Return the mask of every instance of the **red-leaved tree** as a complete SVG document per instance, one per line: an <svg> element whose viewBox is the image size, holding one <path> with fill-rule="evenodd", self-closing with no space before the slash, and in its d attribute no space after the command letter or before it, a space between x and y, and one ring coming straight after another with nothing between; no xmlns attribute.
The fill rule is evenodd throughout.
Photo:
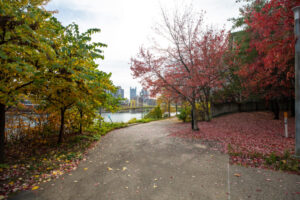
<svg viewBox="0 0 300 200"><path fill-rule="evenodd" d="M177 98L180 97L191 105L192 110L191 114L193 130L198 130L197 120L198 116L196 104L203 105L209 120L209 103L212 90L217 90L222 84L222 73L227 70L223 62L223 56L228 47L228 39L227 34L223 31L217 31L212 28L203 29L203 14L198 15L193 13L189 7L181 14L177 9L171 18L166 12L162 9L163 24L157 28L158 34L169 41L167 47L141 48L136 57L131 59L132 64L131 69L135 78L140 78L141 82L145 87L149 88L152 94L157 94L167 90L169 95L172 95Z"/></svg>
<svg viewBox="0 0 300 200"><path fill-rule="evenodd" d="M300 2L295 0L271 0L266 2L261 9L255 9L255 6L249 7L250 8L244 12L245 23L247 24L247 30L251 36L249 53L253 48L258 54L257 56L252 62L241 67L240 74L243 77L250 77L247 82L243 83L249 88L253 88L252 92L262 94L268 100L272 100L276 102L276 106L278 107L278 100L290 98L294 100L294 81L295 77L294 64L294 46L295 40L293 32L294 22L292 8L300 4ZM275 118L279 118L279 113L278 110L275 114ZM259 4L260 0L255 2Z"/></svg>

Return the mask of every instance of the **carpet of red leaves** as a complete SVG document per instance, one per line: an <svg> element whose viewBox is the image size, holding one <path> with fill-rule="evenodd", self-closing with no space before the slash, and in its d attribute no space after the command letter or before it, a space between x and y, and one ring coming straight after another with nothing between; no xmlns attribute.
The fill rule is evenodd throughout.
<svg viewBox="0 0 300 200"><path fill-rule="evenodd" d="M294 153L295 143L295 118L288 118L288 126L289 138L284 138L284 123L283 118L279 120L273 120L273 114L269 112L253 112L247 113L238 113L226 115L212 119L210 122L199 122L199 131L191 131L191 123L179 123L171 128L171 136L174 136L186 138L197 138L206 141L219 141L222 145L222 151L231 155L231 162L253 166L262 166L263 162L264 162L263 157L267 156L273 153L279 156L283 155L285 151L289 151L292 155ZM252 156L254 155L260 155L258 156Z"/></svg>

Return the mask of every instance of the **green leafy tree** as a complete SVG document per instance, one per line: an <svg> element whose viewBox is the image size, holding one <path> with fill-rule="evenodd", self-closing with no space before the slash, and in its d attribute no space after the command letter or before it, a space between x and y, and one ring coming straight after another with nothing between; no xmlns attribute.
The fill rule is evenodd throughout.
<svg viewBox="0 0 300 200"><path fill-rule="evenodd" d="M80 34L78 25L73 23L65 28L61 27L62 30L60 38L57 46L55 46L55 50L57 58L52 64L45 77L49 77L40 94L47 105L58 111L60 112L60 127L58 143L62 142L64 130L65 116L66 111L76 105L83 117L83 108L89 107L84 105L88 96L93 96L93 89L92 87L94 82L100 81L101 77L101 72L97 70L97 66L95 63L95 59L103 59L102 50L99 49L106 46L105 44L92 42L91 35L101 31L98 29L88 29L85 33Z"/></svg>
<svg viewBox="0 0 300 200"><path fill-rule="evenodd" d="M45 40L44 34L47 28L47 20L51 17L51 13L50 13L40 7L48 2L44 0L9 0L5 1L0 1L0 62L1 67L0 74L0 163L4 162L5 124L5 115L8 108L18 103L21 96L28 91L28 87L33 84L37 84L40 76L41 64L42 66L41 60L47 61L53 54L50 47Z"/></svg>

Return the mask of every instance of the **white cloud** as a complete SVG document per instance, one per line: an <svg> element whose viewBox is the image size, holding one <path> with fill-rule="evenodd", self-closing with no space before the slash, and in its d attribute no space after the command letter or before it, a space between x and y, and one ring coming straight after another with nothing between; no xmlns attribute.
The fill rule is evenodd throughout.
<svg viewBox="0 0 300 200"><path fill-rule="evenodd" d="M131 76L129 64L130 58L136 54L140 46L148 43L152 31L151 27L159 20L160 12L160 6L173 8L175 4L180 6L183 1L173 0L100 0L52 0L46 7L51 10L57 10L60 12L55 16L65 25L75 22L79 25L81 30L83 31L89 28L100 28L102 32L94 37L94 41L100 41L107 44L109 47L104 49L105 61L99 61L100 69L106 72L112 72L112 80L117 85L121 85L125 90L126 96L129 96L129 86L140 86ZM239 5L235 3L235 0L193 0L194 10L206 10L205 23L215 25L221 28L225 23L228 30L232 25L226 19L237 16Z"/></svg>

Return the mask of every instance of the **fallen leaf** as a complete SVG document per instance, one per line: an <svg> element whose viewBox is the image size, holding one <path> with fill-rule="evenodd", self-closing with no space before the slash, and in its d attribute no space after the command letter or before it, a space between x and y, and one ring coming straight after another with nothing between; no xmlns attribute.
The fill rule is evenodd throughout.
<svg viewBox="0 0 300 200"><path fill-rule="evenodd" d="M5 198L5 196L1 195L0 196L0 200L6 199Z"/></svg>
<svg viewBox="0 0 300 200"><path fill-rule="evenodd" d="M128 189L127 185L125 188L126 189Z"/></svg>
<svg viewBox="0 0 300 200"><path fill-rule="evenodd" d="M79 181L75 180L73 181L76 183Z"/></svg>
<svg viewBox="0 0 300 200"><path fill-rule="evenodd" d="M109 167L107 167L108 172L109 171L112 171L113 169Z"/></svg>
<svg viewBox="0 0 300 200"><path fill-rule="evenodd" d="M154 189L158 187L155 183L153 186Z"/></svg>
<svg viewBox="0 0 300 200"><path fill-rule="evenodd" d="M39 187L40 186L35 186L31 189L33 190L37 190Z"/></svg>
<svg viewBox="0 0 300 200"><path fill-rule="evenodd" d="M155 178L154 181L157 181L159 179Z"/></svg>
<svg viewBox="0 0 300 200"><path fill-rule="evenodd" d="M85 171L89 169L88 168L84 168Z"/></svg>
<svg viewBox="0 0 300 200"><path fill-rule="evenodd" d="M129 161L124 161L127 163L129 163Z"/></svg>
<svg viewBox="0 0 300 200"><path fill-rule="evenodd" d="M239 177L242 175L238 173L235 173L234 176Z"/></svg>
<svg viewBox="0 0 300 200"><path fill-rule="evenodd" d="M127 167L123 167L122 171L128 170L127 169Z"/></svg>

